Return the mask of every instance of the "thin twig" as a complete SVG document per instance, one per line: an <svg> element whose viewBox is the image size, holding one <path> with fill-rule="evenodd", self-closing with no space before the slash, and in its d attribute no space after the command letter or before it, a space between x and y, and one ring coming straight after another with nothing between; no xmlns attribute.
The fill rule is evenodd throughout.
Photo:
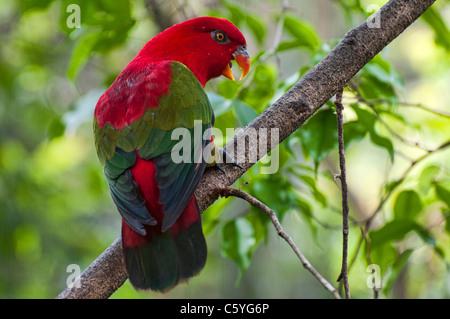
<svg viewBox="0 0 450 319"><path fill-rule="evenodd" d="M399 101L395 102L395 106L396 105L404 107L411 107L418 108L422 110L433 114L439 116L443 117L447 119L450 119L450 113L437 109L432 108L424 105L420 103L411 103L402 101ZM376 104L385 103L391 103L393 102L387 99L368 99L362 98L360 95L356 98L360 101L372 106Z"/></svg>
<svg viewBox="0 0 450 319"><path fill-rule="evenodd" d="M415 107L431 113L445 118L450 119L450 113L440 110L428 107L422 104L418 103L412 103L402 102L398 102L397 104L404 107Z"/></svg>
<svg viewBox="0 0 450 319"><path fill-rule="evenodd" d="M355 92L355 97L357 101L365 104L369 106L373 111L376 115L377 119L393 136L403 143L407 145L417 147L423 150L427 151L431 151L433 149L417 141L411 141L403 137L394 130L382 117L380 113L376 108L375 105L381 103L390 103L391 101L384 99L371 99L371 100L363 98L357 86L352 84L352 91ZM450 114L446 114L445 112L441 112L426 107L420 104L414 104L403 102L396 102L397 105L402 106L411 106L423 109L437 115L450 118Z"/></svg>
<svg viewBox="0 0 450 319"><path fill-rule="evenodd" d="M348 279L347 259L348 257L348 242L349 228L348 217L349 213L348 198L348 189L346 179L346 173L345 156L344 147L343 124L343 106L342 101L343 89L336 94L335 104L336 106L337 123L339 150L339 155L340 171L339 178L341 181L342 201L343 233L343 242L342 265L341 272L338 278L338 281L343 280L346 299L351 299Z"/></svg>
<svg viewBox="0 0 450 319"><path fill-rule="evenodd" d="M222 187L217 189L219 197L220 196L226 197L231 196L238 197L245 200L252 205L260 209L268 215L277 231L278 235L284 239L289 245L293 250L297 256L300 260L304 268L311 272L314 277L337 299L341 299L340 295L334 286L330 283L316 270L302 253L293 241L292 239L286 232L281 225L274 211L258 200L250 195L244 192L239 189L235 189L231 187L227 186L228 187Z"/></svg>

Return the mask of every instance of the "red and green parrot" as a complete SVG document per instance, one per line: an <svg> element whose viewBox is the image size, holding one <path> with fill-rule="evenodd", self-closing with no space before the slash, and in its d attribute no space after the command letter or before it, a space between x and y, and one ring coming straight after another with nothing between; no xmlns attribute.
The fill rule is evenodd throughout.
<svg viewBox="0 0 450 319"><path fill-rule="evenodd" d="M200 213L196 203L194 193L207 164L202 152L212 142L212 137L205 137L204 133L214 125L214 113L203 87L209 80L223 75L234 80L231 70L232 60L236 60L242 71L242 78L249 72L250 61L244 36L232 23L224 19L208 17L200 17L176 24L149 40L100 98L95 107L94 120L95 143L98 156L103 167L112 198L122 218L122 239L125 262L131 284L138 290L168 291L176 285L199 273L206 261L207 249L202 229ZM171 157L172 149L180 141L172 138L172 132L178 128L184 128L193 133L195 129L202 131L196 141L192 133L190 161L174 162Z"/></svg>

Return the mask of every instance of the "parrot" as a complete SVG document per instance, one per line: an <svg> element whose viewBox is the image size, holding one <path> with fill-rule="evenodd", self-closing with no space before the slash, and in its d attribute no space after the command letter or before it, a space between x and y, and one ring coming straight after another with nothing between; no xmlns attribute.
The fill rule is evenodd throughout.
<svg viewBox="0 0 450 319"><path fill-rule="evenodd" d="M212 107L204 88L207 82L222 75L233 80L232 60L242 69L242 80L250 70L250 59L245 38L238 28L227 19L211 17L197 17L175 24L150 39L138 52L99 99L95 107L93 125L95 148L107 182L112 199L122 219L121 232L124 261L130 283L138 291L167 292L180 283L186 282L201 271L206 263L207 247L202 228L200 213L194 193L207 166L221 166L215 159L212 165L203 157L203 151L214 144L213 136L209 136L215 119ZM173 153L180 153L179 140L173 137L174 131L180 128L194 136L181 151L184 161L174 161ZM218 147L214 150L226 152ZM194 134L196 130L202 134Z"/></svg>

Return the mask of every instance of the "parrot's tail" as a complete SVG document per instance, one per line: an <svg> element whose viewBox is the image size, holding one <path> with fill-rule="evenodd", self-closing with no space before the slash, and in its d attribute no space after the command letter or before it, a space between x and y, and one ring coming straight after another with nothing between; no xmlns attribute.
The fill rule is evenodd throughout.
<svg viewBox="0 0 450 319"><path fill-rule="evenodd" d="M205 264L206 260L206 244L199 216L198 221L191 224L185 229L183 224L186 219L191 220L192 216L183 219L184 215L199 214L193 197L185 210L172 227L163 233L155 226L146 226L147 236L140 236L123 221L122 230L123 246L126 266L131 284L137 289L159 291L164 292L169 290L179 283L186 281L191 277L199 273Z"/></svg>
<svg viewBox="0 0 450 319"><path fill-rule="evenodd" d="M202 229L200 214L194 196L192 197L184 210L172 226L164 232L161 231L162 208L157 199L157 185L153 192L148 186L144 192L139 182L138 183L147 203L147 208L153 212L157 211L154 217L158 220L158 224L154 226L145 225L146 235L142 236L134 231L127 223L122 222L122 237L125 262L131 284L138 290L150 290L164 292L168 291L179 283L184 282L199 273L206 263L207 249ZM148 162L149 169L154 169L153 162ZM155 185L151 180L150 184ZM154 197L151 201L149 197Z"/></svg>

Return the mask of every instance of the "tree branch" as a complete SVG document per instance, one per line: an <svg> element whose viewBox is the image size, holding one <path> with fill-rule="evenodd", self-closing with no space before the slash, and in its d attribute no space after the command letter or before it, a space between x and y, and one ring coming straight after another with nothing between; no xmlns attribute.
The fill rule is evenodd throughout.
<svg viewBox="0 0 450 319"><path fill-rule="evenodd" d="M296 130L328 100L340 90L357 72L419 17L436 0L391 0L378 11L378 16L381 20L380 28L370 28L366 22L349 31L338 45L319 63L313 68L296 84L278 100L242 130L226 145L225 150L233 147L238 139L242 139L251 130L255 130L259 141L259 129L266 128L268 132L266 153L278 145L272 144L270 128L279 128L279 142L283 141ZM121 246L121 240L117 239L102 255L91 264L81 276L79 282L61 293L57 298L105 298L111 295L115 288L121 286L127 277L123 262L118 256L122 255ZM201 212L210 206L219 196L213 189L231 185L255 163L250 161L249 150L235 157L244 169L240 169L232 165L222 165L226 175L211 168L206 171L196 191L197 199ZM259 143L255 143L257 147L257 161L266 154L259 150ZM108 269L104 269L106 263Z"/></svg>
<svg viewBox="0 0 450 319"><path fill-rule="evenodd" d="M337 281L343 281L346 299L351 299L348 279L348 269L347 265L348 251L348 244L349 226L348 217L349 213L348 196L348 190L346 178L346 171L344 147L343 122L343 103L342 105L343 89L336 94L335 104L336 108L339 151L340 174L338 176L341 182L342 201L343 231L343 242L342 265L341 272Z"/></svg>
<svg viewBox="0 0 450 319"><path fill-rule="evenodd" d="M333 294L336 299L341 299L340 295L333 285L330 284L311 264L296 245L288 234L281 225L274 211L257 199L246 193L240 190L228 186L228 187L217 188L218 196L227 197L232 196L241 198L249 203L265 212L271 220L279 236L283 238L289 245L293 250L301 262L304 268L308 270L329 292Z"/></svg>

